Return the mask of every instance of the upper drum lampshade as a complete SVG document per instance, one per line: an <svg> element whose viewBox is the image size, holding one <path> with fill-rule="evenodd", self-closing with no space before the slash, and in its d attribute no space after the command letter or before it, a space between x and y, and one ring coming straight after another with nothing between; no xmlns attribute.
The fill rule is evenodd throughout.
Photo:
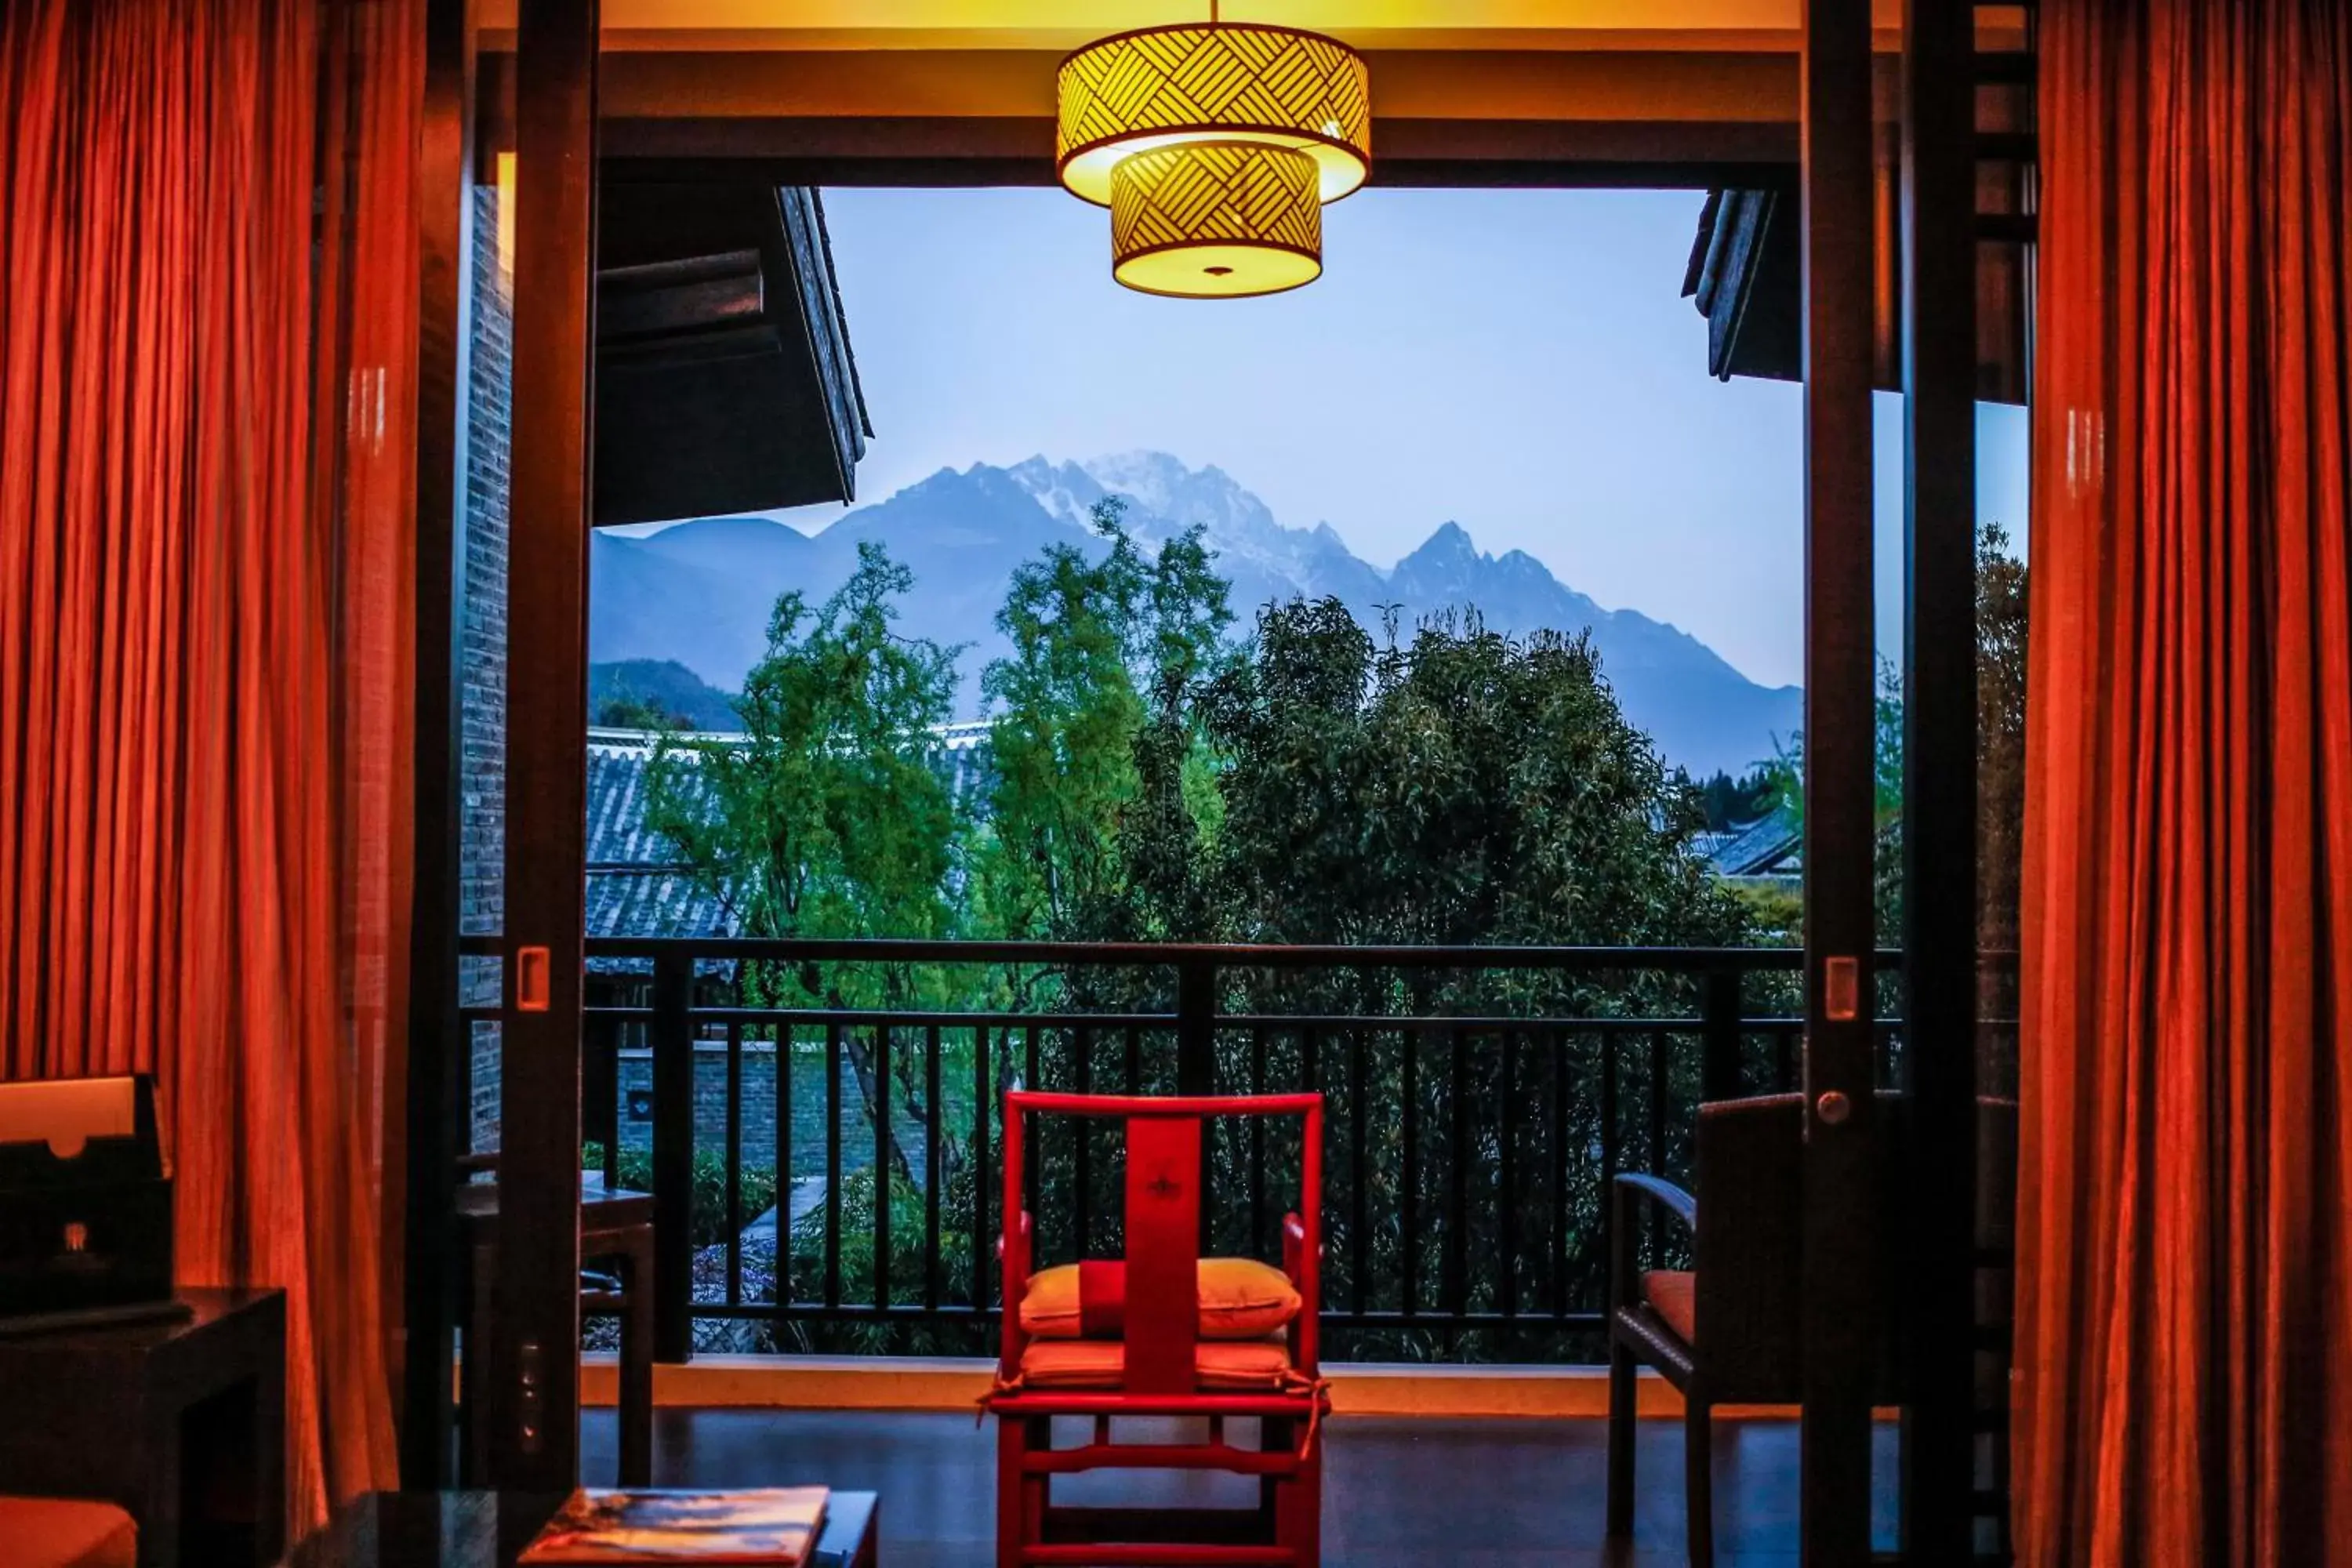
<svg viewBox="0 0 2352 1568"><path fill-rule="evenodd" d="M1111 204L1115 279L1127 287L1150 293L1199 298L1233 298L1277 292L1307 284L1320 275L1321 230L1318 163L1305 152L1255 142L1188 143L1129 154L1113 168Z"/></svg>
<svg viewBox="0 0 2352 1568"><path fill-rule="evenodd" d="M1368 176L1370 147L1368 73L1361 55L1329 37L1270 25L1212 21L1144 28L1099 39L1066 58L1057 75L1056 165L1061 181L1073 194L1098 205L1113 205L1114 169L1129 155L1191 142L1248 142L1302 153L1316 167L1318 200L1333 201L1356 190Z"/></svg>

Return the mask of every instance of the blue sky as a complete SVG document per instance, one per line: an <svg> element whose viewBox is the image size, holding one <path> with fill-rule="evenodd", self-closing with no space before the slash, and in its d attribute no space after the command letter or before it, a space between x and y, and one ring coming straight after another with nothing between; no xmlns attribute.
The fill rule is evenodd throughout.
<svg viewBox="0 0 2352 1568"><path fill-rule="evenodd" d="M1360 556L1386 566L1451 519L1489 552L1523 548L1605 606L1634 608L1692 631L1755 679L1793 683L1801 675L1801 407L1796 385L1708 378L1704 321L1678 292L1701 199L1696 193L1369 190L1326 209L1325 276L1303 290L1263 300L1196 303L1137 295L1110 279L1107 214L1055 190L828 190L824 199L845 308L877 436L857 478L861 499L877 500L942 467L1152 447L1225 469L1295 528L1329 522ZM1878 400L1881 642L1899 647L1901 402ZM1979 511L2024 532L2024 426L2021 410L1984 409ZM824 526L841 508L784 514L805 530Z"/></svg>

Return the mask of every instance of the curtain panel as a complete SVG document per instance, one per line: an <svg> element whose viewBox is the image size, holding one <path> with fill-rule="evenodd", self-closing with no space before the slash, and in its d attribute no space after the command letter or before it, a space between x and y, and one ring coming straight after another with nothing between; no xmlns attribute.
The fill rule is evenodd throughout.
<svg viewBox="0 0 2352 1568"><path fill-rule="evenodd" d="M2014 1517L2021 1563L2176 1568L2352 1563L2352 22L2340 0L2050 0L2041 10L2042 245L2034 426L2031 676L2022 917L2023 1015Z"/></svg>
<svg viewBox="0 0 2352 1568"><path fill-rule="evenodd" d="M407 896L408 726L416 288L415 171L423 40L419 0L27 0L0 23L0 1077L155 1073L175 1183L181 1281L279 1285L289 1292L289 1488L298 1531L339 1499L396 1479L383 1317L383 1128L396 1124Z"/></svg>

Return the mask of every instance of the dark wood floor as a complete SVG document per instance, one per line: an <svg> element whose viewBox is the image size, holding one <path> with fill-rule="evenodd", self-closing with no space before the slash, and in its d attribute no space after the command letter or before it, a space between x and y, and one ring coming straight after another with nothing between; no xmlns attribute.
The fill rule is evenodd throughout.
<svg viewBox="0 0 2352 1568"><path fill-rule="evenodd" d="M1636 1533L1631 1552L1609 1555L1602 1542L1603 1428L1601 1421L1356 1419L1333 1420L1327 1432L1326 1563L1367 1568L1407 1564L1654 1568L1684 1563L1680 1425L1645 1420L1640 1430ZM656 1417L656 1483L681 1486L782 1485L812 1480L881 1493L884 1568L982 1568L992 1555L993 1435L967 1415L662 1410ZM1714 1437L1718 1568L1792 1568L1797 1562L1797 1432L1792 1423L1719 1422ZM1159 1501L1172 1479L1123 1472L1083 1479L1095 1491L1056 1490L1072 1501ZM1874 1527L1881 1548L1891 1545L1895 1452L1893 1428L1880 1426L1874 1471ZM612 1412L584 1415L583 1470L591 1484L609 1484L616 1463ZM1231 1479L1193 1479L1183 1496L1239 1504L1244 1497L1207 1490Z"/></svg>

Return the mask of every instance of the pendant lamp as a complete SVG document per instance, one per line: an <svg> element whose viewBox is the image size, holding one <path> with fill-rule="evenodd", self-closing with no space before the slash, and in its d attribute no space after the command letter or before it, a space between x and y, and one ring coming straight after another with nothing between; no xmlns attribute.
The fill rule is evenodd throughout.
<svg viewBox="0 0 2352 1568"><path fill-rule="evenodd" d="M1300 151L1257 143L1219 142L1184 144L1129 154L1114 167L1111 207L1115 279L1144 292L1187 297L1235 297L1276 292L1303 285L1319 276L1321 231L1317 164Z"/></svg>
<svg viewBox="0 0 2352 1568"><path fill-rule="evenodd" d="M1328 37L1267 24L1224 22L1213 5L1211 20L1144 28L1100 39L1066 57L1057 75L1056 170L1073 195L1112 209L1115 279L1129 287L1159 294L1224 299L1278 291L1309 282L1320 273L1320 205L1357 190L1370 170L1368 75L1361 55Z"/></svg>

